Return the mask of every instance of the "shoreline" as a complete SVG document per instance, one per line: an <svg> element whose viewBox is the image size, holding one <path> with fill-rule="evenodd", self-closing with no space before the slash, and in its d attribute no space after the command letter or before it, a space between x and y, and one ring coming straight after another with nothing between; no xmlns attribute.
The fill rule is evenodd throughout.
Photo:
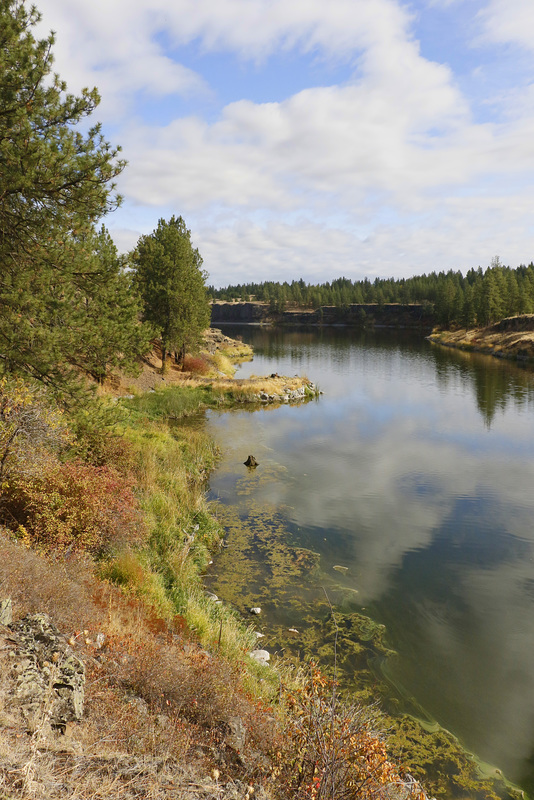
<svg viewBox="0 0 534 800"><path fill-rule="evenodd" d="M486 354L498 358L516 361L522 363L534 363L534 314L529 314L506 318L485 328L461 329L453 331L434 331L425 338L432 343L465 351Z"/></svg>

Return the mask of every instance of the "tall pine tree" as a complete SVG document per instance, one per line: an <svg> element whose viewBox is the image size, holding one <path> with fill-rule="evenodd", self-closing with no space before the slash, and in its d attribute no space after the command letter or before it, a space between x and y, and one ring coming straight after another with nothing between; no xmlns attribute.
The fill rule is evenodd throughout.
<svg viewBox="0 0 534 800"><path fill-rule="evenodd" d="M99 125L92 126L84 136L75 126L92 115L100 100L96 89L83 91L79 97L67 93L65 83L52 72L54 38L37 40L31 32L41 18L33 6L29 9L22 0L0 0L0 372L26 374L54 388L61 395L73 390L82 371L91 372L97 360L100 370L115 359L109 352L110 340L105 345L106 354L98 353L99 327L107 325L109 310L117 319L117 306L126 295L115 296L113 310L103 297L114 292L120 280L120 263L98 265L96 250L86 243L95 236L93 224L118 204L113 181L126 164L102 137ZM123 308L133 333L132 314L134 310L130 301ZM100 296L100 314L88 312ZM115 354L126 343L115 340ZM135 348L141 343L134 334ZM87 353L87 342L93 350Z"/></svg>
<svg viewBox="0 0 534 800"><path fill-rule="evenodd" d="M144 318L153 325L161 339L163 371L165 370L167 353L173 350L177 353L177 360L182 363L186 351L194 351L199 345L203 331L209 326L211 314L205 282L207 274L202 268L202 258L191 242L191 234L182 217L173 216L168 222L161 218L155 231L140 238L133 259L136 270L136 280L144 305Z"/></svg>

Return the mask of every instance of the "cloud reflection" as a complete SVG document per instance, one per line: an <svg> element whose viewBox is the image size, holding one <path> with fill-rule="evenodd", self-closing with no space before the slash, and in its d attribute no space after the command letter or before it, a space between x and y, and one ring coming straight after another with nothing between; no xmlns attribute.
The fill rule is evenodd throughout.
<svg viewBox="0 0 534 800"><path fill-rule="evenodd" d="M314 364L311 345L302 356L311 362L310 376L327 389L320 401L298 408L281 408L275 413L240 414L212 419L227 459L220 473L234 472L240 447L255 454L267 474L257 473L254 501L286 509L288 536L321 553L321 568L348 588L358 588L358 601L386 623L391 645L401 653L393 677L443 724L453 730L477 754L505 770L510 777L520 779L534 746L534 525L534 417L529 413L532 391L528 376L511 366L434 351L382 345L374 348L354 342L340 351L332 346L318 347ZM332 573L336 563L349 567L347 574ZM239 503L228 483L224 498ZM281 372L279 360L268 364Z"/></svg>

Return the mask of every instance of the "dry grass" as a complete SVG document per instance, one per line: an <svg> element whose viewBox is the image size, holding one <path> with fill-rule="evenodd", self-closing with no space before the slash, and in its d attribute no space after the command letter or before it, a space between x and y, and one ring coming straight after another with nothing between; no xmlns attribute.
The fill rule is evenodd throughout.
<svg viewBox="0 0 534 800"><path fill-rule="evenodd" d="M293 391L302 387L308 387L312 384L306 376L296 376L292 377L282 376L272 377L256 376L244 379L236 379L220 377L216 378L198 378L190 377L184 378L182 385L191 387L210 386L215 396L219 394L221 401L226 400L241 402L256 402L259 394L264 393L268 395L282 395L289 390Z"/></svg>
<svg viewBox="0 0 534 800"><path fill-rule="evenodd" d="M64 798L95 798L224 797L226 788L245 798L245 789L239 794L241 782L259 779L263 773L266 755L274 746L276 731L272 721L242 689L243 664L233 664L207 652L195 642L183 617L165 621L136 599L124 597L118 589L96 580L84 560L51 562L2 536L0 540L0 596L12 596L17 617L29 612L46 610L60 629L76 643L72 645L87 667L85 720L70 727L65 737L46 730L44 725L28 737L21 712L13 702L15 676L11 669L9 638L1 641L0 651L0 797L21 800ZM227 742L233 719L239 718L247 730L247 763ZM208 777L216 764L221 773L221 782ZM96 633L104 634L104 645L98 648Z"/></svg>
<svg viewBox="0 0 534 800"><path fill-rule="evenodd" d="M512 326L513 318L509 320L504 320L496 325L478 329L436 332L429 337L432 342L469 351L492 354L501 357L516 359L534 359L534 332L530 330L531 320L524 324L529 326L523 331L520 326L521 317L518 322L519 327ZM509 322L509 326L504 325Z"/></svg>

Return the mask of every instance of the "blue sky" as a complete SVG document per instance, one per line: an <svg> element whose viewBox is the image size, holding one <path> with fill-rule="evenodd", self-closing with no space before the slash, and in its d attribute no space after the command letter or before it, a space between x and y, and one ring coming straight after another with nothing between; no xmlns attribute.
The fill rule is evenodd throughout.
<svg viewBox="0 0 534 800"><path fill-rule="evenodd" d="M40 0L41 32L56 31L55 67L72 92L96 84L103 99L96 116L112 144L121 144L129 165L118 182L125 203L105 221L121 251L133 248L139 236L154 229L159 218L182 214L204 259L210 282L218 286L253 280L329 280L344 275L353 279L410 275L435 270L487 266L496 255L512 267L534 260L534 0L285 0Z"/></svg>

